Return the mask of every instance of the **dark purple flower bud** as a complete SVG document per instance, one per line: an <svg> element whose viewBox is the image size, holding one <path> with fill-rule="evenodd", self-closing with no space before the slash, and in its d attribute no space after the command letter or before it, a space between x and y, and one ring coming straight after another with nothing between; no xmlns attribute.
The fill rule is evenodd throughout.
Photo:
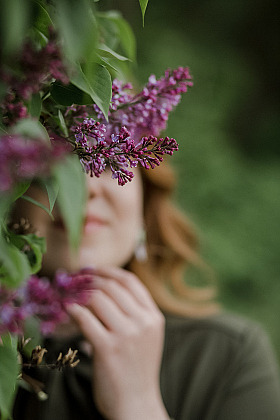
<svg viewBox="0 0 280 420"><path fill-rule="evenodd" d="M49 174L51 165L67 153L69 153L69 145L60 143L56 144L52 147L40 140L29 140L19 135L5 135L0 137L0 191L6 191L12 188L15 183L31 180L35 177L46 176Z"/></svg>
<svg viewBox="0 0 280 420"><path fill-rule="evenodd" d="M23 332L23 328L24 320L31 316L35 316L41 321L40 325L41 331L45 334L52 332L56 324L64 320L67 316L65 312L65 306L71 303L86 304L89 296L89 291L93 289L94 285L94 278L92 272L88 271L83 271L70 275L62 271L58 271L53 281L51 281L47 278L39 278L36 276L31 276L24 286L16 291L7 289L0 286L0 334L7 332L15 333L19 334Z"/></svg>

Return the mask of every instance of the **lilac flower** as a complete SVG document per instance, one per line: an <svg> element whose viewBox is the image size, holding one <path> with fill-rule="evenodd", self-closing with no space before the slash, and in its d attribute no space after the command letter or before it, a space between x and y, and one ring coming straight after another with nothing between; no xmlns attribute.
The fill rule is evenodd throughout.
<svg viewBox="0 0 280 420"><path fill-rule="evenodd" d="M51 27L49 30L49 41L43 48L39 49L31 41L27 41L23 46L22 52L16 63L16 72L4 67L0 67L0 78L7 86L7 93L0 105L0 109L3 115L3 121L4 125L9 126L13 125L20 119L26 117L27 109L23 103L31 98L32 94L37 93L45 86L49 84L54 79L60 80L63 84L69 84L69 79L67 75L58 43L56 34Z"/></svg>
<svg viewBox="0 0 280 420"><path fill-rule="evenodd" d="M8 127L14 125L14 123L20 119L28 117L28 113L27 108L23 103L24 102L20 101L7 100L7 97L4 102L0 105L0 110L2 107L4 115L3 120L4 124ZM14 96L15 95L9 95L9 99Z"/></svg>
<svg viewBox="0 0 280 420"><path fill-rule="evenodd" d="M123 185L133 178L133 172L128 169L134 167L139 163L146 168L153 168L161 162L163 154L171 154L178 148L175 140L156 138L165 127L169 113L180 101L181 95L192 84L188 69L180 67L173 71L167 70L164 77L158 80L152 75L143 90L138 95L133 95L129 92L132 88L132 84L125 84L115 79L112 88L112 101L109 113L109 123L105 121L104 115L96 105L89 106L75 105L68 107L65 113L65 121L75 136L75 149L86 172L98 177L105 169L106 165L111 168L113 178L117 179L119 184ZM11 77L12 92L8 93L4 102L6 125L12 125L17 119L26 117L27 111L23 103L19 98L27 98L38 89L41 83L51 77L56 77L65 82L62 64L59 57L59 51L53 37L48 44L33 57L33 52L31 44L26 44L21 60L22 68L25 69L25 80L15 80ZM0 191L8 190L17 182L31 179L35 176L42 175L47 175L53 159L53 152L59 151L58 145L53 149L48 149L44 144L24 139L19 136L7 136L0 137ZM92 118L93 112L97 113L98 121ZM149 138L149 147L145 145Z"/></svg>
<svg viewBox="0 0 280 420"><path fill-rule="evenodd" d="M19 289L15 290L9 290L0 285L0 334L8 331L12 333L20 334L23 332L24 322L29 316L36 316L40 321L40 329L43 334L48 334L52 332L56 324L63 321L67 318L65 307L70 303L86 304L89 294L89 290L93 289L93 273L88 271L83 271L70 275L62 271L58 271L52 281L45 277L41 278L32 275L25 285Z"/></svg>
<svg viewBox="0 0 280 420"><path fill-rule="evenodd" d="M161 163L163 154L172 154L178 147L176 140L167 138L156 139L159 134L166 126L169 114L180 101L182 93L186 92L188 87L193 85L188 68L181 67L172 71L168 69L163 77L158 80L152 75L143 90L138 94L134 95L129 91L133 88L131 84L124 84L117 79L112 82L112 99L107 122L103 114L97 105L88 106L84 105L73 105L67 108L65 115L66 122L70 127L70 131L75 132L76 151L84 168L85 172L98 177L105 170L106 164L111 168L113 178L118 179L118 184L123 185L133 178L133 173L128 168L136 167L139 162L145 168L152 168ZM91 117L95 114L95 120Z"/></svg>
<svg viewBox="0 0 280 420"><path fill-rule="evenodd" d="M11 333L17 334L21 332L22 330L21 326L25 318L24 314L25 310L24 312L21 308L16 307L13 302L8 302L3 304L0 308L0 335L5 332L8 331ZM0 291L1 293L1 288Z"/></svg>
<svg viewBox="0 0 280 420"><path fill-rule="evenodd" d="M76 107L74 116L76 124L80 124L78 113L83 111L83 116L87 116L92 115L93 110L96 114L96 119L106 124L107 132L106 140L109 141L111 134L117 134L124 125L128 129L136 142L146 135L158 136L162 130L166 129L166 126L169 114L178 104L181 98L181 94L187 91L187 88L193 85L188 68L180 67L172 71L170 69L166 70L164 77L157 80L154 75L151 75L148 82L142 91L138 94L134 95L125 91L133 89L131 84L123 84L115 78L112 87L112 98L109 113L109 123L106 123L105 118L103 114L97 105ZM68 107L66 115L71 111Z"/></svg>
<svg viewBox="0 0 280 420"><path fill-rule="evenodd" d="M5 135L0 137L0 191L9 191L14 185L17 182L32 180L34 177L39 176L48 175L50 170L51 164L58 159L62 157L65 153L69 152L69 146L65 143L56 143L55 147L50 147L45 143L39 140L29 140L19 135Z"/></svg>
<svg viewBox="0 0 280 420"><path fill-rule="evenodd" d="M124 185L126 182L131 181L134 175L128 168L136 167L138 163L148 169L159 165L162 160L164 154L168 154L172 155L175 150L178 150L178 144L174 139L167 137L158 139L156 136L143 137L140 142L136 143L132 137L130 132L124 127L121 128L118 134L112 134L110 143L107 140L106 132L107 128L105 125L88 118L83 121L83 123L76 127L75 131L76 147L76 152L79 156L82 164L86 173L99 177L108 164L112 172L112 178L117 179L119 185Z"/></svg>

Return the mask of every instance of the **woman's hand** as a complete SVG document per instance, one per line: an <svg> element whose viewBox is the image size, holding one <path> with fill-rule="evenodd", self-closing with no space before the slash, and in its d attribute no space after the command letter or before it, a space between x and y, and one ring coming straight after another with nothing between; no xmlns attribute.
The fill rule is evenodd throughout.
<svg viewBox="0 0 280 420"><path fill-rule="evenodd" d="M79 326L85 337L92 346L93 350L93 394L98 408L105 418L109 420L167 420L168 416L162 402L159 386L159 376L164 336L164 318L147 290L135 275L123 269L110 267L95 269L95 287L87 307L73 305L69 307L69 313Z"/></svg>

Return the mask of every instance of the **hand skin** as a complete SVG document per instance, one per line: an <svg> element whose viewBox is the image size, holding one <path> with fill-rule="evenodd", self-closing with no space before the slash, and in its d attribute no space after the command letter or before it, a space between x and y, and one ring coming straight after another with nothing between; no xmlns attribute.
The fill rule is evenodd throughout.
<svg viewBox="0 0 280 420"><path fill-rule="evenodd" d="M86 308L75 304L67 308L70 315L78 325L88 342L93 346L93 397L101 414L108 420L165 420L169 419L161 398L159 383L159 376L164 337L164 318L147 290L135 275L123 269L112 267L94 269L95 279L95 287Z"/></svg>

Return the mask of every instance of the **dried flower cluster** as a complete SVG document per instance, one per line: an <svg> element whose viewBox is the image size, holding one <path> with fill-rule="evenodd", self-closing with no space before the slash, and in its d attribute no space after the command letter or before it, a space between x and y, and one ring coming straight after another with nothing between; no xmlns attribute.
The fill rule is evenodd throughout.
<svg viewBox="0 0 280 420"><path fill-rule="evenodd" d="M30 223L28 219L21 217L18 222L13 223L13 222L8 225L9 229L10 230L14 233L20 235L22 235L30 233L36 233L36 231Z"/></svg>
<svg viewBox="0 0 280 420"><path fill-rule="evenodd" d="M22 338L18 343L18 357L21 363L21 372L19 378L26 382L29 387L36 395L39 400L44 401L48 399L48 395L43 391L44 384L39 381L28 374L29 370L32 368L42 367L54 370L61 370L67 368L74 368L79 364L80 360L76 358L78 350L72 350L70 347L65 355L60 352L55 362L51 363L42 363L45 354L48 352L46 348L42 347L39 345L34 348L31 353L31 357L27 357L24 352L24 348L31 340L31 338L26 339Z"/></svg>
<svg viewBox="0 0 280 420"><path fill-rule="evenodd" d="M60 370L65 367L69 367L73 368L81 361L76 358L78 350L72 350L70 347L68 351L64 356L61 351L57 358L57 359L54 363L50 363L43 365L52 369L56 369ZM39 345L32 350L30 360L26 361L28 362L23 363L23 367L35 367L40 366L42 362L45 354L48 352L46 348L43 348Z"/></svg>
<svg viewBox="0 0 280 420"><path fill-rule="evenodd" d="M31 276L24 286L16 290L7 289L0 285L0 334L8 331L12 333L22 334L25 319L31 316L37 316L40 321L40 328L42 333L46 335L52 332L56 324L64 320L66 317L65 307L69 304L74 303L83 304L87 303L88 293L93 287L93 275L88 272L80 272L70 275L62 271L58 271L53 281L50 281L47 277L40 278L36 276Z"/></svg>

